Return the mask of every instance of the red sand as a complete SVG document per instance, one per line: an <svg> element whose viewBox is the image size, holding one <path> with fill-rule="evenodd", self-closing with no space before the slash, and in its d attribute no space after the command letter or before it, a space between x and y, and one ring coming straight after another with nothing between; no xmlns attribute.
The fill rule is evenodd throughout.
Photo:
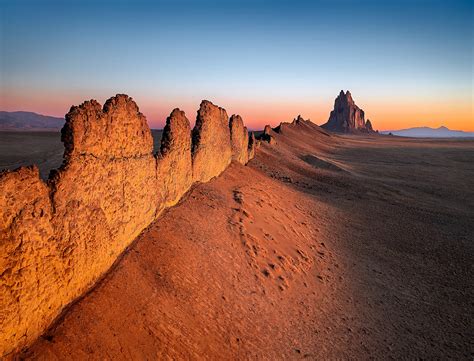
<svg viewBox="0 0 474 361"><path fill-rule="evenodd" d="M290 130L278 136L276 146L262 145L256 158L247 167L234 164L218 179L194 187L182 201L144 231L116 265L94 289L73 305L51 329L20 357L35 359L328 359L443 358L472 359L469 343L472 338L472 276L474 196L474 142L406 140L386 137L338 137L332 140L315 131Z"/></svg>

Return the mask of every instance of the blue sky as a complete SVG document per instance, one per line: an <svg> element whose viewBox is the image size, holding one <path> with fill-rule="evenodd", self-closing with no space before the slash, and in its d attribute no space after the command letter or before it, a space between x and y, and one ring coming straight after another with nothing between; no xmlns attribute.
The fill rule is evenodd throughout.
<svg viewBox="0 0 474 361"><path fill-rule="evenodd" d="M233 112L240 112L250 124L276 123L301 113L319 123L325 121L335 97L341 89L350 89L356 101L381 129L420 125L446 125L456 128L472 129L473 39L473 1L185 1L17 1L1 0L1 81L0 108L29 110L62 116L70 106L91 98L101 101L119 92L133 96L152 125L159 126L174 107L181 106L192 120L201 99L209 99ZM401 119L397 122L397 110Z"/></svg>

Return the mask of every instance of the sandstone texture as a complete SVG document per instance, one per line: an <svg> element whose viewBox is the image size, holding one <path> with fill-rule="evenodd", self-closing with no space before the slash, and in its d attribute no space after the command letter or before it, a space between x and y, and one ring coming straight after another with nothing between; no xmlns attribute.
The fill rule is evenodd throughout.
<svg viewBox="0 0 474 361"><path fill-rule="evenodd" d="M230 163L232 159L232 151L230 139L229 120L225 109L219 107L206 100L201 103L197 116L195 128L193 130L193 180L197 182L206 182L222 173Z"/></svg>
<svg viewBox="0 0 474 361"><path fill-rule="evenodd" d="M53 209L49 195L49 188L39 177L39 170L35 167L23 167L13 172L3 173L0 177L0 327L0 355L4 355L16 346L24 341L31 341L39 332L45 328L55 315L48 309L57 305L55 292L59 291L58 282L63 285L62 265L61 264L62 250L55 244L52 220Z"/></svg>
<svg viewBox="0 0 474 361"><path fill-rule="evenodd" d="M351 93L347 90L345 94L342 90L334 102L334 110L331 111L329 119L326 123L321 126L322 128L330 131L346 133L363 133L372 132L372 126L370 122L370 129L366 127L365 116L364 111L357 106L352 98Z"/></svg>
<svg viewBox="0 0 474 361"><path fill-rule="evenodd" d="M184 112L178 109L174 109L168 118L162 136L160 153L157 162L157 181L158 185L157 189L161 190L163 206L166 207L176 204L184 193L189 189L193 182L192 167L192 158L191 149L192 145L191 136L191 130L189 121L186 117Z"/></svg>
<svg viewBox="0 0 474 361"><path fill-rule="evenodd" d="M114 158L148 155L152 152L153 140L144 116L138 111L138 107L134 101L126 95L120 94L108 100L102 108L98 102L94 100L87 101L79 106L73 106L66 116L66 123L62 130L62 139L65 146L65 156L91 155L97 158L101 157Z"/></svg>
<svg viewBox="0 0 474 361"><path fill-rule="evenodd" d="M242 118L238 115L232 115L229 122L231 140L232 154L232 159L242 164L246 164L249 158L248 151L249 141L249 137L247 129L244 125Z"/></svg>
<svg viewBox="0 0 474 361"><path fill-rule="evenodd" d="M194 181L205 182L223 172L231 162L232 154L229 120L225 110L205 101L201 103L192 139L189 121L181 110L175 109L167 120L159 153L153 156L153 139L145 118L132 98L125 95L117 95L107 101L103 107L95 100L86 101L79 106L73 106L67 115L61 138L65 147L63 163L59 169L52 171L47 182L41 181L37 167L23 167L0 174L0 357L6 356L33 341L46 329L68 304L88 290L112 265L125 249L164 209L177 203ZM234 139L241 150L235 157L242 165L248 161L248 146L253 156L255 142L250 143L243 133L245 129L240 119L231 122L236 135Z"/></svg>

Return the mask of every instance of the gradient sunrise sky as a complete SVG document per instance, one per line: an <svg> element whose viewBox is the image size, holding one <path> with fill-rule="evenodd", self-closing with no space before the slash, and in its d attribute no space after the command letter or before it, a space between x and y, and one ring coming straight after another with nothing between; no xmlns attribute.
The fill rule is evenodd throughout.
<svg viewBox="0 0 474 361"><path fill-rule="evenodd" d="M258 1L122 1L44 1L0 0L1 24L1 73L0 110L25 110L62 117L72 106L92 97L102 103L117 93L126 93L134 98L152 127L160 127L173 108L180 107L193 122L201 99L208 99L227 109L228 114L239 113L250 128L257 129L268 123L274 125L282 121L290 121L299 114L320 124L327 120L335 98L341 89L350 90L354 99L377 129L384 130L426 125L436 127L443 125L453 129L474 130L473 107L473 1L348 1Z"/></svg>

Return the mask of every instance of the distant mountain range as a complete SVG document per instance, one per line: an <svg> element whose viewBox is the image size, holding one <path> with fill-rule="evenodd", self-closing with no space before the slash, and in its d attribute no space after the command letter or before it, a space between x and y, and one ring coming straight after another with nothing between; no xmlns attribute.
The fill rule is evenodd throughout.
<svg viewBox="0 0 474 361"><path fill-rule="evenodd" d="M462 137L474 137L474 132L467 132L456 130L451 130L446 127L442 126L438 128L422 127L417 127L399 130L381 131L380 134L390 134L398 136L409 137L432 138L439 138Z"/></svg>
<svg viewBox="0 0 474 361"><path fill-rule="evenodd" d="M4 131L8 130L13 131L36 131L59 130L64 126L65 119L56 117L42 115L33 112L19 111L12 112L0 111L0 131Z"/></svg>

